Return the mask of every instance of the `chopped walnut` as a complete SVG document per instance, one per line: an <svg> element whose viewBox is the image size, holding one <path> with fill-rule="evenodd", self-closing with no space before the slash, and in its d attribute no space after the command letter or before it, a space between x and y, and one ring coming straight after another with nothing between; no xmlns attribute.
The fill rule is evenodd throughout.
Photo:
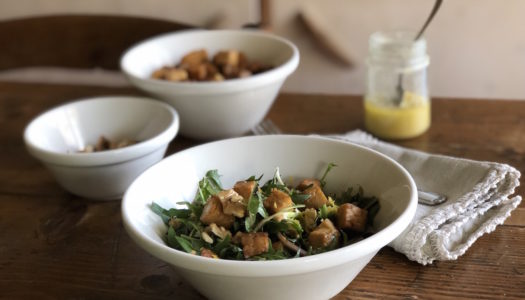
<svg viewBox="0 0 525 300"><path fill-rule="evenodd" d="M203 247L203 248L200 249L200 256L211 258L217 259L219 258L217 254L216 254L211 250Z"/></svg>
<svg viewBox="0 0 525 300"><path fill-rule="evenodd" d="M228 235L231 236L231 232L223 227L218 225L214 223L213 223L208 226L205 229L206 232L210 232L214 234L216 236L222 239L225 239Z"/></svg>

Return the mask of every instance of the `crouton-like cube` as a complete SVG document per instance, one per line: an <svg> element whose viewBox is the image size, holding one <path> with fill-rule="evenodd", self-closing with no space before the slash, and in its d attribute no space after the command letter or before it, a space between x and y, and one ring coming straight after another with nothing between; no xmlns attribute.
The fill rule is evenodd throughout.
<svg viewBox="0 0 525 300"><path fill-rule="evenodd" d="M170 68L166 70L165 71L163 77L165 79L169 81L183 81L188 80L188 78L189 76L187 71L183 69L175 68Z"/></svg>
<svg viewBox="0 0 525 300"><path fill-rule="evenodd" d="M285 208L292 206L293 204L291 197L286 193L278 189L273 188L275 189L272 189L270 195L264 200L263 204L266 209L272 214L276 213L280 211Z"/></svg>
<svg viewBox="0 0 525 300"><path fill-rule="evenodd" d="M205 64L207 73L207 80L214 80L214 79L218 74L220 75L218 68L213 64L208 62L208 63Z"/></svg>
<svg viewBox="0 0 525 300"><path fill-rule="evenodd" d="M263 72L272 69L272 67L271 65L263 64L259 62L255 61L251 61L253 62L248 63L246 67L249 70L254 74L262 73Z"/></svg>
<svg viewBox="0 0 525 300"><path fill-rule="evenodd" d="M196 81L203 81L207 79L208 75L208 69L205 64L200 64L196 65L192 65L187 68L187 71L189 75L189 79Z"/></svg>
<svg viewBox="0 0 525 300"><path fill-rule="evenodd" d="M362 209L350 203L347 203L340 206L337 211L337 224L340 229L347 229L352 230L358 232L364 232L366 226L367 218L367 210Z"/></svg>
<svg viewBox="0 0 525 300"><path fill-rule="evenodd" d="M306 209L307 208L311 208L318 209L322 207L324 205L329 203L327 198L324 194L320 186L316 185L313 185L303 191L303 193L310 195L310 199L309 197L305 202Z"/></svg>
<svg viewBox="0 0 525 300"><path fill-rule="evenodd" d="M229 79L234 78L238 78L239 76L240 69L236 66L230 65L223 65L221 69L224 77Z"/></svg>
<svg viewBox="0 0 525 300"><path fill-rule="evenodd" d="M266 232L259 232L255 233L251 232L252 233L242 233L240 236L240 242L243 248L243 252L245 259L250 257L255 256L268 251L269 247L269 243L270 241Z"/></svg>
<svg viewBox="0 0 525 300"><path fill-rule="evenodd" d="M213 60L214 64L218 65L219 66L223 66L228 65L238 67L241 59L240 54L240 52L235 50L228 50L226 51L220 51L214 55Z"/></svg>
<svg viewBox="0 0 525 300"><path fill-rule="evenodd" d="M303 180L297 185L296 189L300 191L304 191L306 189L311 186L321 186L321 184L320 180L316 179L309 178Z"/></svg>
<svg viewBox="0 0 525 300"><path fill-rule="evenodd" d="M244 218L247 208L247 201L244 200L242 196L240 196L237 192L232 189L228 189L230 190L225 190L220 192L216 195L219 199L221 203L224 214L231 215L240 218Z"/></svg>
<svg viewBox="0 0 525 300"><path fill-rule="evenodd" d="M166 66L164 67L163 67L154 71L151 76L152 78L157 79L165 79L165 75L170 68Z"/></svg>
<svg viewBox="0 0 525 300"><path fill-rule="evenodd" d="M218 257L212 250L202 247L200 250L200 256L211 258L218 259Z"/></svg>
<svg viewBox="0 0 525 300"><path fill-rule="evenodd" d="M108 139L103 136L100 136L95 146L95 151L102 151L110 149L110 145L111 143Z"/></svg>
<svg viewBox="0 0 525 300"><path fill-rule="evenodd" d="M182 57L180 64L183 65L192 66L199 65L208 61L208 55L206 50L204 49L200 49L202 50L196 50L189 53Z"/></svg>
<svg viewBox="0 0 525 300"><path fill-rule="evenodd" d="M241 240L244 233L240 231L237 231L235 235L233 236L231 240L233 244L239 245L241 244Z"/></svg>
<svg viewBox="0 0 525 300"><path fill-rule="evenodd" d="M241 78L246 78L251 76L252 74L252 72L246 69L241 69L239 72L238 77Z"/></svg>
<svg viewBox="0 0 525 300"><path fill-rule="evenodd" d="M226 227L224 228L229 228L233 225L235 218L233 215L229 215L224 213L220 199L216 196L211 196L207 201L203 209L202 213L200 217L200 221L208 225L214 223L219 226Z"/></svg>
<svg viewBox="0 0 525 300"><path fill-rule="evenodd" d="M238 181L240 182L236 182L233 188L238 194L242 196L245 201L248 202L255 189L257 182L255 181Z"/></svg>
<svg viewBox="0 0 525 300"><path fill-rule="evenodd" d="M340 235L339 231L335 227L332 222L328 219L324 219L318 227L316 228L309 234L308 239L309 244L315 249L324 248L329 246L334 247L338 244Z"/></svg>
<svg viewBox="0 0 525 300"><path fill-rule="evenodd" d="M219 73L217 73L210 79L213 81L224 81L225 79L223 75Z"/></svg>

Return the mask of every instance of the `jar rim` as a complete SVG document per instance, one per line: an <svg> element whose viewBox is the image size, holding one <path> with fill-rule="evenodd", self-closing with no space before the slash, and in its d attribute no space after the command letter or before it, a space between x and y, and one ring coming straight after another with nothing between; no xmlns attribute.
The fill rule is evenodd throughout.
<svg viewBox="0 0 525 300"><path fill-rule="evenodd" d="M422 38L414 40L416 33L409 31L380 31L372 34L369 40L369 55L368 60L370 64L375 62L379 63L399 65L401 67L408 67L412 68L417 66L419 67L428 65L429 59L426 50L426 40Z"/></svg>

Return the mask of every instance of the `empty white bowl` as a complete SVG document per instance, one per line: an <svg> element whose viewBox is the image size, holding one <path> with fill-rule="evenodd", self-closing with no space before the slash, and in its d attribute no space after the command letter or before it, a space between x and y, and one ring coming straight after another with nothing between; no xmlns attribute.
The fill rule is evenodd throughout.
<svg viewBox="0 0 525 300"><path fill-rule="evenodd" d="M217 139L242 135L261 121L269 110L286 78L297 68L299 61L299 52L291 42L271 34L248 30L191 30L166 34L149 39L133 47L124 54L121 60L121 70L136 87L174 106L180 114L181 122L181 135L199 139ZM244 52L249 60L270 64L275 67L271 70L245 78L227 80L219 82L172 82L163 80L151 79L151 73L164 66L177 64L185 54L197 49L206 49L211 56L219 50L233 49Z"/></svg>
<svg viewBox="0 0 525 300"><path fill-rule="evenodd" d="M175 110L167 104L152 99L122 96L124 97L102 97L75 101L52 109L35 118L25 129L24 138L27 148L31 155L40 160L54 175L61 186L73 194L94 199L116 199L121 197L128 186L143 171L163 158L168 145L178 132L179 119ZM95 145L101 135L113 141L129 139L139 142L123 148L90 153L78 153L88 145Z"/></svg>
<svg viewBox="0 0 525 300"><path fill-rule="evenodd" d="M381 248L397 237L409 224L415 213L417 202L416 186L408 172L393 160L379 153L361 146L319 137L284 136L267 136L245 137L209 143L176 153L147 170L135 180L125 194L122 203L123 225L134 241L149 253L168 263L201 293L212 299L328 299L343 290ZM351 185L358 184L362 186L366 195L379 197L380 209L374 220L375 234L361 241L339 249L315 255L278 261L237 261L212 259L190 254L170 248L165 244L164 239L167 229L161 218L151 211L150 205L153 201L166 208L178 207L177 202L194 200L198 182L209 169L218 169L223 186L228 189L238 180L265 174L261 183L271 178L277 166L284 178L293 177L296 182L307 177L320 177L329 162L338 164L327 177L327 191L339 193Z"/></svg>

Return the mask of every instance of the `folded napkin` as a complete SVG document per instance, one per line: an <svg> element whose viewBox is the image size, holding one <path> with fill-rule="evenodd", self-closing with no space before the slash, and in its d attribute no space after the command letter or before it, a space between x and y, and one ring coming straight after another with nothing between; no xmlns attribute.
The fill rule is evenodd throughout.
<svg viewBox="0 0 525 300"><path fill-rule="evenodd" d="M476 161L440 155L436 155L408 149L384 142L378 140L363 131L358 130L342 135L331 136L331 137L360 144L378 151L392 158L405 167L415 180L418 189L444 194L448 197L447 202L437 206L418 205L416 215L407 229L389 245L397 251L403 253L410 259L425 265L435 261L454 260L465 253L468 248L482 235L493 231L497 225L502 224L505 220L521 201L521 196L513 196L515 188L519 185L520 172L509 165L491 162Z"/></svg>

